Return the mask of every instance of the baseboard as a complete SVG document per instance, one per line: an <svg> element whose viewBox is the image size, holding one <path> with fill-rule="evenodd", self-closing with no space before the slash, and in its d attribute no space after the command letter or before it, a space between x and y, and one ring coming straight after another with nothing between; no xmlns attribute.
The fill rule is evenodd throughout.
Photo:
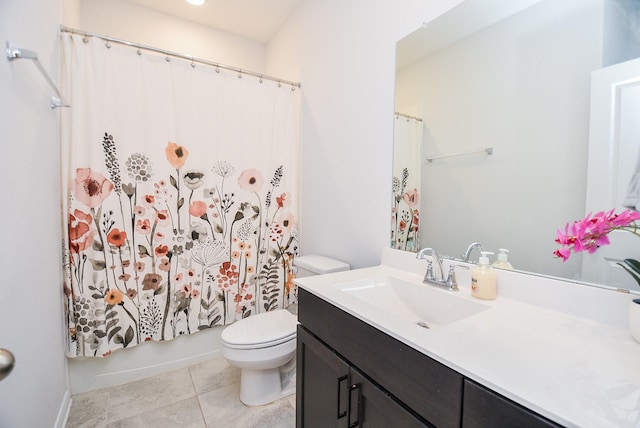
<svg viewBox="0 0 640 428"><path fill-rule="evenodd" d="M205 361L219 356L221 352L221 336L222 327L200 332L194 335L181 337L165 342L151 342L139 345L133 348L116 352L105 358L78 358L68 360L71 395L73 395L138 380Z"/></svg>
<svg viewBox="0 0 640 428"><path fill-rule="evenodd" d="M63 397L59 410L55 423L54 428L65 428L69 415L71 407L72 401L70 392L67 388Z"/></svg>

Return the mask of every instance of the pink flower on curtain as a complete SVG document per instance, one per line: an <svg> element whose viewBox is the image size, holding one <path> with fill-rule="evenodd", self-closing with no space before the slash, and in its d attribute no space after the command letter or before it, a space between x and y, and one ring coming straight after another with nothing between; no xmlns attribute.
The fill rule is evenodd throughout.
<svg viewBox="0 0 640 428"><path fill-rule="evenodd" d="M78 201L90 208L95 208L101 205L106 198L110 195L114 188L113 183L100 174L91 170L91 168L76 168L76 174L74 190L74 195Z"/></svg>
<svg viewBox="0 0 640 428"><path fill-rule="evenodd" d="M201 201L193 201L189 206L189 214L190 214L195 217L201 217L205 214L207 209L207 205L205 202Z"/></svg>
<svg viewBox="0 0 640 428"><path fill-rule="evenodd" d="M276 197L276 202L279 208L283 208L288 206L290 205L290 201L289 194L287 193L283 193L278 197Z"/></svg>
<svg viewBox="0 0 640 428"><path fill-rule="evenodd" d="M264 182L264 180L261 174L258 170L254 169L247 169L242 172L238 179L238 183L240 187L244 190L251 192L258 192L261 188Z"/></svg>
<svg viewBox="0 0 640 428"><path fill-rule="evenodd" d="M406 192L402 195L403 202L404 201L409 207L414 208L419 205L419 192L415 188L411 190Z"/></svg>
<svg viewBox="0 0 640 428"><path fill-rule="evenodd" d="M94 237L97 232L95 229L91 230L91 224L93 220L91 215L80 210L76 209L73 214L69 214L68 232L69 236L69 245L72 253L78 253L90 247Z"/></svg>
<svg viewBox="0 0 640 428"><path fill-rule="evenodd" d="M147 235L151 233L151 225L149 219L145 219L143 220L137 220L135 230L139 233L145 235Z"/></svg>

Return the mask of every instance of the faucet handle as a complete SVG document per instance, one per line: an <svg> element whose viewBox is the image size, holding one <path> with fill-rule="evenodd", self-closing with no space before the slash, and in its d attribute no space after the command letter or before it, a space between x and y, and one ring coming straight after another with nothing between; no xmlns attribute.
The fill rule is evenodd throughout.
<svg viewBox="0 0 640 428"><path fill-rule="evenodd" d="M433 272L433 264L432 260L427 260L427 270L424 278L424 282L429 281L427 280L433 281L435 280L435 276Z"/></svg>
<svg viewBox="0 0 640 428"><path fill-rule="evenodd" d="M459 291L459 290L455 275L455 269L458 268L469 270L469 268L470 267L461 265L451 264L449 268L448 276L446 280L446 285L450 290L455 291Z"/></svg>

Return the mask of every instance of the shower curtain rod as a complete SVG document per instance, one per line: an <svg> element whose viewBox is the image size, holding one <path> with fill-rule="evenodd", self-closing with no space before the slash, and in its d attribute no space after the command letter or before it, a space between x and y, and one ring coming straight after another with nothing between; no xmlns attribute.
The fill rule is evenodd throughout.
<svg viewBox="0 0 640 428"><path fill-rule="evenodd" d="M423 119L418 117L408 115L403 113L397 112L395 112L395 115L409 119L412 119L421 122L423 121Z"/></svg>
<svg viewBox="0 0 640 428"><path fill-rule="evenodd" d="M249 75L260 79L264 79L291 86L292 91L296 88L301 88L301 83L290 81L235 67L202 59L187 55L149 46L112 37L100 34L82 31L64 26L60 26L60 31L69 33L81 35L85 37L95 37L107 41L158 53L173 57L191 61L193 63L198 63L216 67L216 69L223 69L238 73L238 77L245 75Z"/></svg>

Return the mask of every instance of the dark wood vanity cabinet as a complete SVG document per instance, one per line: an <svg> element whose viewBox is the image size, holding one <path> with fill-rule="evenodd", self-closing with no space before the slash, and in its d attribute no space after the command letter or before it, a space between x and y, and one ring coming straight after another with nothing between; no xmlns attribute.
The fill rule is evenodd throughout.
<svg viewBox="0 0 640 428"><path fill-rule="evenodd" d="M461 427L465 428L486 427L559 427L552 422L466 378L462 375L305 290L299 288L299 302L297 344L297 395L296 424L298 428L354 427Z"/></svg>
<svg viewBox="0 0 640 428"><path fill-rule="evenodd" d="M298 327L297 339L298 349L297 359L298 373L304 374L298 378L297 411L297 427L317 428L338 427L342 428L359 427L387 428L391 427L416 428L427 426L407 410L387 393L369 380L358 370L309 333L302 327Z"/></svg>
<svg viewBox="0 0 640 428"><path fill-rule="evenodd" d="M466 378L464 384L464 400L463 409L462 428L484 428L488 427L497 428L512 428L516 422L518 428L538 428L561 427L549 420Z"/></svg>

